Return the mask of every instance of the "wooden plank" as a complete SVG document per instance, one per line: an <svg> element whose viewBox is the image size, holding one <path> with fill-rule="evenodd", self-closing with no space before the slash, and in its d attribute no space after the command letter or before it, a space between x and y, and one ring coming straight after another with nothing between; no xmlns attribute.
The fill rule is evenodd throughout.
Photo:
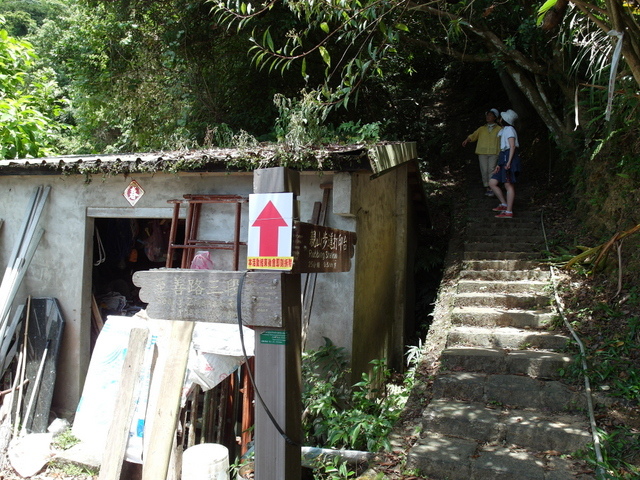
<svg viewBox="0 0 640 480"><path fill-rule="evenodd" d="M141 301L148 303L147 312L150 318L189 321L197 321L217 323L237 323L237 292L242 272L203 270L165 269L136 272L133 276L133 283L141 288L139 294ZM244 285L242 297L242 317L251 320L251 325L258 326L279 327L282 323L282 316L280 312L281 292L281 272L248 272Z"/></svg>
<svg viewBox="0 0 640 480"><path fill-rule="evenodd" d="M99 334L103 327L104 323L101 312L96 300L95 295L92 294L91 302L92 316L92 324L97 334Z"/></svg>
<svg viewBox="0 0 640 480"><path fill-rule="evenodd" d="M302 350L304 351L306 344L314 295L317 276L317 272L312 272L307 274L305 279L303 293L302 320ZM332 190L332 185L323 185L323 197L322 202L315 202L314 209L311 224L324 225L326 219L326 215L330 194Z"/></svg>
<svg viewBox="0 0 640 480"><path fill-rule="evenodd" d="M259 327L255 329L255 379L257 388L255 407L255 454L256 480L297 480L301 478L301 448L302 434L301 419L302 415L301 396L301 333L300 279L298 275L283 274L285 285L282 309L285 314L285 322L283 327L279 329ZM287 441L277 430L258 397L258 393L282 430L292 442Z"/></svg>
<svg viewBox="0 0 640 480"><path fill-rule="evenodd" d="M135 409L134 393L136 384L139 382L149 333L147 328L132 328L130 335L127 350L122 369L121 381L114 410L114 415L108 433L105 451L104 449L98 480L119 480L125 455L127 443L129 438L129 432Z"/></svg>
<svg viewBox="0 0 640 480"><path fill-rule="evenodd" d="M242 367L242 387L241 391L242 395L242 420L240 438L240 455L242 456L247 453L252 436L251 428L254 424L254 411L253 407L254 393L248 370L254 371L254 357L251 357Z"/></svg>
<svg viewBox="0 0 640 480"><path fill-rule="evenodd" d="M351 259L354 254L354 248L356 241L356 233L303 222L294 222L294 238L293 251L294 261L292 273L311 273L344 272L349 271L351 267Z"/></svg>
<svg viewBox="0 0 640 480"><path fill-rule="evenodd" d="M390 169L398 166L404 163L417 158L417 142L402 142L400 143L393 143L374 146L373 154L370 158L371 167L375 174L380 174Z"/></svg>
<svg viewBox="0 0 640 480"><path fill-rule="evenodd" d="M301 420L302 416L301 395L301 306L300 301L301 289L300 274L282 274L282 296L274 311L279 312L282 319L281 328L267 328L259 326L255 330L255 380L256 384L255 425L255 480L297 480L301 478L301 447L302 435ZM299 183L299 173L288 170L284 171L268 168L254 172L263 183L254 181L254 193L271 193L270 187L277 178L286 178ZM263 405L262 400L287 438L280 434ZM294 218L300 218L294 210ZM286 188L295 192L296 188Z"/></svg>
<svg viewBox="0 0 640 480"><path fill-rule="evenodd" d="M197 384L195 384L192 391L190 395L191 398L190 407L187 412L188 418L188 424L184 426L187 431L187 448L196 445L196 435L198 416L199 416L198 409L198 403L200 390L200 386Z"/></svg>
<svg viewBox="0 0 640 480"><path fill-rule="evenodd" d="M149 415L151 419L150 435L144 437L149 439L143 465L142 480L166 480L171 459L183 385L189 352L189 348L195 323L193 322L174 321L171 325L171 331L166 355L163 355L166 361L160 373L160 393L156 405L150 408Z"/></svg>
<svg viewBox="0 0 640 480"><path fill-rule="evenodd" d="M23 362L17 375L19 375L21 384L25 380L28 349L28 335L30 323L31 301L31 296L28 296L27 303L23 342L21 347L22 349ZM23 388L21 389L18 395L18 400L16 408L16 416L14 424L13 437L17 436L19 426L21 422L22 408L22 401L24 394Z"/></svg>

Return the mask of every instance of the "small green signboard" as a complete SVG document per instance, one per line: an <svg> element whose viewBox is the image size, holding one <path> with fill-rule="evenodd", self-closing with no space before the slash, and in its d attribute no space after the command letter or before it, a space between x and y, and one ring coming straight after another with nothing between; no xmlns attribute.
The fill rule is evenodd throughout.
<svg viewBox="0 0 640 480"><path fill-rule="evenodd" d="M288 341L288 332L285 330L268 330L260 333L260 344L286 345Z"/></svg>

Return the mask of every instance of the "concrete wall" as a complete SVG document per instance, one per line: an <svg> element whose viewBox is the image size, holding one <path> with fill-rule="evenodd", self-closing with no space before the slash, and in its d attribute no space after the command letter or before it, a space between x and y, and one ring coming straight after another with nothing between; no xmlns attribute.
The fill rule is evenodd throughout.
<svg viewBox="0 0 640 480"><path fill-rule="evenodd" d="M58 371L54 404L63 415L74 412L81 394L84 378L90 359L91 294L94 218L171 218L172 207L166 200L181 198L186 193L249 194L253 191L252 174L138 174L134 177L146 192L135 207L131 207L122 194L131 179L123 176L96 178L88 185L84 177L76 175L59 176L53 175L0 176L0 183L3 193L0 205L0 218L5 221L0 233L0 265L7 265L34 189L39 185L52 186L40 223L45 231L16 300L16 304L24 302L27 295L58 298L66 324ZM307 346L313 349L323 344L323 336L329 337L339 346L351 352L354 281L355 273L353 268L351 272L318 274L310 323L311 329ZM200 239L232 240L235 208L227 205L214 205L202 215ZM314 202L322 200L321 184L333 182L333 175L312 173L301 175L300 218L305 222L311 218ZM353 231L356 219L333 215L329 206L326 225ZM231 268L231 252L213 252L215 268L226 270ZM247 230L247 205L244 205L241 240L246 242ZM246 255L243 247L240 262L240 269L246 264Z"/></svg>
<svg viewBox="0 0 640 480"><path fill-rule="evenodd" d="M344 348L349 355L351 354L353 334L351 327L354 305L355 257L350 272L317 274L315 292L309 320L309 334L306 344L306 350L313 350L325 345L324 337L329 338L336 346ZM310 221L314 202L322 201L322 190L308 183L312 179L304 175L301 180L301 221ZM329 198L325 225L334 228L350 231L356 231L356 220L350 216L337 215L333 214L336 194L341 195L341 191L336 192L335 183L333 191ZM336 175L324 175L321 179L322 183L333 183ZM359 247L356 243L356 256Z"/></svg>
<svg viewBox="0 0 640 480"><path fill-rule="evenodd" d="M41 221L45 231L15 303L23 303L27 295L58 298L66 324L59 364L54 404L61 414L73 413L80 397L90 358L91 301L94 218L171 218L172 207L166 200L179 198L188 193L215 194L249 194L253 191L252 174L135 174L145 193L135 207L131 207L122 194L132 178L123 176L96 178L88 185L82 175L44 175L0 176L0 187L3 191L0 214L5 223L0 232L0 265L6 266L35 187L42 184L52 187ZM399 313L394 305L403 272L399 228L403 214L399 212L404 201L395 198L406 188L406 175L401 168L372 181L369 174L338 174L337 214L333 214L334 199L332 194L325 225L358 233L356 255L350 272L318 274L307 342L307 349L314 349L324 344L323 337L328 337L338 346L362 359L354 359L358 370L371 359L389 355L394 349L394 339L399 333L392 318ZM202 217L200 238L232 240L235 209L226 204L207 207ZM300 216L301 221L310 221L314 203L322 200L323 190L320 185L334 182L334 174L305 173L301 175ZM231 252L213 252L215 269L231 270ZM247 205L244 205L240 241L247 241ZM242 247L240 270L246 265L246 253Z"/></svg>

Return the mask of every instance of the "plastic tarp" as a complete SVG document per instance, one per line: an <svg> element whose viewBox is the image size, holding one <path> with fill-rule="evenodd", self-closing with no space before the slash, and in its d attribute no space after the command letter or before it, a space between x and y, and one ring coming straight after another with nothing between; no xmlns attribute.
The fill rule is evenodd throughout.
<svg viewBox="0 0 640 480"><path fill-rule="evenodd" d="M129 462L142 463L145 417L148 404L152 402L155 395L152 380L158 377L152 375L152 364L162 365L163 352L170 332L170 323L165 320L149 319L142 313L131 317L109 316L96 342L90 363L81 399L77 408L72 431L74 435L96 452L103 452L117 398L122 368L126 353L130 333L133 328L148 328L150 333L146 349L142 375L134 395L136 402L135 414L130 429L126 457ZM199 384L205 391L214 387L230 375L245 361L237 325L196 322L190 348L188 364L183 391L183 404L193 384ZM254 331L243 326L243 335L247 356L254 356ZM154 352L157 348L157 358L154 362Z"/></svg>

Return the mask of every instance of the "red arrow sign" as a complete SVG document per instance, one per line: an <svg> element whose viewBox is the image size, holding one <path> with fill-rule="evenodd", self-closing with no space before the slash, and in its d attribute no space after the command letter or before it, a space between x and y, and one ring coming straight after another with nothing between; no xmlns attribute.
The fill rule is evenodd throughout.
<svg viewBox="0 0 640 480"><path fill-rule="evenodd" d="M260 228L259 255L262 257L278 257L278 241L279 227L287 226L286 222L270 200L261 212L257 217L252 226Z"/></svg>

